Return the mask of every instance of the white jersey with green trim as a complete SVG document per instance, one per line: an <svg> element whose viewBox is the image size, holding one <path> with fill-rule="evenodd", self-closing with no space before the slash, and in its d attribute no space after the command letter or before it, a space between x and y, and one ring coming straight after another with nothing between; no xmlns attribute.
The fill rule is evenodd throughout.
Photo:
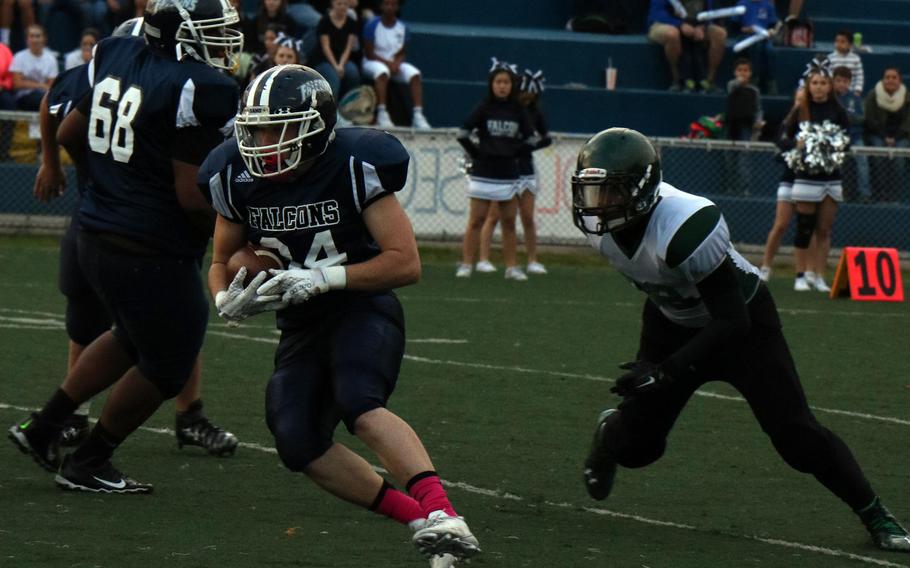
<svg viewBox="0 0 910 568"><path fill-rule="evenodd" d="M685 228L693 234L688 238L680 230L687 221L706 207L715 207L714 203L705 198L684 192L663 181L658 187L659 197L638 248L630 258L621 249L610 234L588 236L590 244L609 260L614 267L638 288L646 293L668 319L675 323L688 327L704 327L711 319L695 285L713 272L729 256L737 269L746 302L751 299L759 285L759 270L739 254L731 244L728 227L722 215L706 216L714 226L694 223ZM671 242L681 243L685 256L678 259L678 264L672 266L666 261Z"/></svg>

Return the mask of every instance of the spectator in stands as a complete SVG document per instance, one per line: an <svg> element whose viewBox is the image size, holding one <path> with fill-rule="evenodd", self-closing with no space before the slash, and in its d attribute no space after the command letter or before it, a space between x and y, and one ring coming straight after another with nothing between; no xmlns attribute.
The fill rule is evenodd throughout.
<svg viewBox="0 0 910 568"><path fill-rule="evenodd" d="M64 60L64 67L66 71L88 62L92 57L92 50L101 38L100 32L94 28L86 28L82 33L80 42L80 46L66 54Z"/></svg>
<svg viewBox="0 0 910 568"><path fill-rule="evenodd" d="M742 33L749 36L764 30L773 36L781 24L774 6L770 0L739 0L737 6L745 7L746 11L739 19ZM761 41L749 47L749 54L753 64L753 70L757 75L757 82L764 92L770 95L777 95L777 87L775 78L776 60L776 53L771 39L765 41Z"/></svg>
<svg viewBox="0 0 910 568"><path fill-rule="evenodd" d="M14 18L14 9L17 5L19 9L20 22L23 30L26 30L36 22L33 7L32 0L0 0L0 42L9 46L11 39L11 29Z"/></svg>
<svg viewBox="0 0 910 568"><path fill-rule="evenodd" d="M910 148L910 100L907 96L907 89L902 83L899 69L893 65L885 69L882 80L878 82L873 90L869 92L865 99L864 106L865 121L864 126L865 138L869 146L897 148ZM893 164L893 179L884 179L882 183L874 184L881 192L879 198L883 201L896 201L898 196L897 190L904 181L904 159L896 158L888 161ZM872 168L873 172L881 168Z"/></svg>
<svg viewBox="0 0 910 568"><path fill-rule="evenodd" d="M296 38L299 37L297 23L287 14L287 0L262 0L260 9L255 20L256 36L254 45L249 48L253 53L260 53L266 48L266 41L265 34L270 28L282 31L288 36Z"/></svg>
<svg viewBox="0 0 910 568"><path fill-rule="evenodd" d="M10 69L13 59L13 55L8 46L0 42L0 110L10 110L15 109L15 98L13 90L14 80L13 75ZM0 139L0 147L7 142L4 140Z"/></svg>
<svg viewBox="0 0 910 568"><path fill-rule="evenodd" d="M728 82L725 118L728 139L739 141L749 141L753 139L753 130L757 129L759 133L763 123L763 114L760 91L751 83L752 75L752 62L744 57L734 61L734 78Z"/></svg>
<svg viewBox="0 0 910 568"><path fill-rule="evenodd" d="M373 81L377 96L377 125L381 127L394 127L386 107L389 79L409 85L413 104L412 127L419 129L429 129L430 126L423 113L423 100L421 75L419 69L406 61L405 48L409 37L406 24L398 18L399 0L381 0L381 14L366 24L363 35L365 59L362 66L363 73L366 78Z"/></svg>
<svg viewBox="0 0 910 568"><path fill-rule="evenodd" d="M834 45L835 49L827 56L830 63L831 68L836 70L839 67L845 67L850 70L852 78L850 88L857 96L861 97L864 89L864 77L863 66L859 55L852 51L852 32L845 30L839 30L836 34Z"/></svg>
<svg viewBox="0 0 910 568"><path fill-rule="evenodd" d="M316 70L328 81L337 100L350 89L360 84L360 76L358 68L350 58L357 36L356 22L348 14L349 0L332 0L330 12L321 19L317 28L318 46L311 55L311 62Z"/></svg>
<svg viewBox="0 0 910 568"><path fill-rule="evenodd" d="M834 67L833 76L834 90L839 102L846 109L850 123L849 133L852 147L863 146L864 111L862 98L856 91L852 90L853 80L851 69L845 66ZM862 203L871 201L868 157L864 155L853 154L852 159L856 172L858 198Z"/></svg>
<svg viewBox="0 0 910 568"><path fill-rule="evenodd" d="M317 26L322 18L328 11L330 3L328 0L288 0L287 11L288 15L294 20L299 35L302 40L303 53L309 53L318 47L318 36Z"/></svg>
<svg viewBox="0 0 910 568"><path fill-rule="evenodd" d="M717 68L723 57L727 33L723 27L712 23L706 25L695 22L697 12L714 9L713 0L681 0L677 3L685 8L685 14L676 12L669 0L650 0L650 8L647 20L648 26L648 39L662 45L671 70L672 79L671 90L680 90L684 87L681 82L680 61L683 51L683 38L695 42L708 42L708 52L706 77L700 81L700 86L704 92L715 92L717 89L714 83Z"/></svg>
<svg viewBox="0 0 910 568"><path fill-rule="evenodd" d="M840 170L830 172L812 173L808 171L796 171L792 191L792 198L795 204L797 218L795 239L796 275L794 290L799 291L817 290L821 292L830 292L824 278L830 246L831 231L838 205L843 199L842 178ZM814 59L805 75L807 93L796 112L789 115L783 134L778 140L778 146L785 150L805 148L805 140L796 136L801 124L806 122L819 123L829 122L839 126L847 132L849 128L849 117L834 95L830 71L825 60ZM809 261L809 246L814 231L817 241L816 274L807 273Z"/></svg>
<svg viewBox="0 0 910 568"><path fill-rule="evenodd" d="M534 275L542 275L547 273L545 266L537 260L537 234L535 218L536 209L535 202L538 189L538 180L535 169L532 151L549 146L552 142L543 114L538 105L540 95L543 91L545 79L541 71L533 72L527 68L522 75L519 88L518 99L528 112L528 117L540 141L533 148L527 147L519 154L518 205L527 257L526 273ZM492 237L500 217L499 202L492 202L480 235L480 254L475 269L479 272L494 272L497 268L489 261Z"/></svg>
<svg viewBox="0 0 910 568"><path fill-rule="evenodd" d="M34 111L38 110L41 100L59 71L56 57L45 47L46 41L46 35L43 27L38 24L33 24L27 28L27 42L28 48L16 53L10 68L13 74L16 103L17 109Z"/></svg>
<svg viewBox="0 0 910 568"><path fill-rule="evenodd" d="M266 31L265 38L265 52L262 57L254 66L250 75L250 81L265 71L277 65L289 63L300 63L301 61L299 50L302 46L302 42L286 35L282 32L275 32L275 28L280 26L272 26Z"/></svg>
<svg viewBox="0 0 910 568"><path fill-rule="evenodd" d="M471 161L468 186L469 210L462 251L462 263L457 267L456 278L470 277L481 231L491 205L498 202L502 233L502 244L506 280L527 281L527 276L517 265L517 240L515 223L518 206L516 194L520 171L518 158L524 152L535 147L539 139L534 136L534 128L529 119L526 109L518 102L515 84L517 78L514 67L495 60L489 75L487 96L468 116L458 134L458 141L464 148ZM474 143L470 135L477 133L478 143Z"/></svg>

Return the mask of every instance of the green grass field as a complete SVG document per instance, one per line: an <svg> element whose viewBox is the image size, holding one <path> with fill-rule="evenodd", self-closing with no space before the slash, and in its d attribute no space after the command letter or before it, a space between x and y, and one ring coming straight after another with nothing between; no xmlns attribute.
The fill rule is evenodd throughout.
<svg viewBox="0 0 910 568"><path fill-rule="evenodd" d="M581 481L581 467L597 412L618 402L608 391L617 364L635 355L642 297L613 271L590 255L547 257L552 273L523 284L504 281L501 273L454 280L454 250L428 250L421 284L399 291L409 321L407 355L391 407L414 426L426 444L458 510L468 519L485 552L471 566L538 567L749 567L910 566L910 556L877 552L852 513L811 478L792 471L779 459L735 391L721 383L708 384L683 412L662 461L642 470L621 470L611 499L601 504L588 499ZM173 434L173 407L169 402L117 452L116 463L128 474L157 485L152 496L95 496L59 492L50 476L5 441L0 444L0 567L390 567L427 566L410 544L407 529L334 499L280 465L263 419L264 391L277 338L270 316L259 316L240 328L227 328L214 318L205 345L204 396L209 416L238 435L243 444L233 459L212 458L193 448L178 450ZM782 277L771 283L808 396L820 420L846 439L885 502L899 518L909 521L910 364L906 355L910 309L907 304L865 304L791 292L791 279ZM63 377L65 362L64 300L57 290L57 250L55 240L0 237L0 423L5 428L44 402ZM337 438L361 448L345 431Z"/></svg>

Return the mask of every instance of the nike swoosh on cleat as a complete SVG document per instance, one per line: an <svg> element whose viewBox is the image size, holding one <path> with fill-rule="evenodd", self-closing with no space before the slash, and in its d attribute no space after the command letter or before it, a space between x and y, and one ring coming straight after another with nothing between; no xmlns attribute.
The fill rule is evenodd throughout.
<svg viewBox="0 0 910 568"><path fill-rule="evenodd" d="M125 488L127 484L122 478L119 482L115 483L93 476L93 479L104 485L113 489L121 489Z"/></svg>
<svg viewBox="0 0 910 568"><path fill-rule="evenodd" d="M640 389L643 388L647 387L656 383L656 379L652 376L650 376L646 382L639 384L636 388Z"/></svg>

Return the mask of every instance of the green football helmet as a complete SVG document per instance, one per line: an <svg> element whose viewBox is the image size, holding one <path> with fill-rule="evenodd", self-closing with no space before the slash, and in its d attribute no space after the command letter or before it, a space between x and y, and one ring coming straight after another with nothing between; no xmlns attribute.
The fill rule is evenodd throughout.
<svg viewBox="0 0 910 568"><path fill-rule="evenodd" d="M576 226L585 233L600 235L623 228L650 212L656 203L661 176L660 158L655 148L645 136L634 130L623 128L610 128L595 135L585 143L578 156L576 170L572 178L573 218Z"/></svg>

